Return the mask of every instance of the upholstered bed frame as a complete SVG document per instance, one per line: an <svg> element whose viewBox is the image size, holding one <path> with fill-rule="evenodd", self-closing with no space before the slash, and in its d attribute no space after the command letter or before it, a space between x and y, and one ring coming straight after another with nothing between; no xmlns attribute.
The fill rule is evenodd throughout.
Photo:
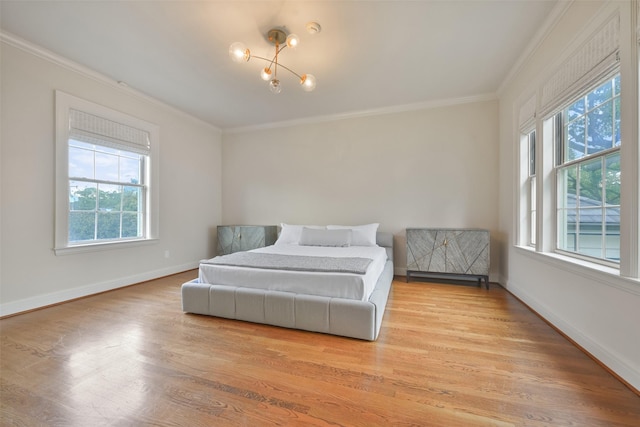
<svg viewBox="0 0 640 427"><path fill-rule="evenodd" d="M182 307L184 312L220 317L343 336L373 341L378 337L393 277L393 234L379 231L376 236L378 246L386 248L388 259L384 269L368 301L299 294L278 291L201 283L196 280L182 284Z"/></svg>

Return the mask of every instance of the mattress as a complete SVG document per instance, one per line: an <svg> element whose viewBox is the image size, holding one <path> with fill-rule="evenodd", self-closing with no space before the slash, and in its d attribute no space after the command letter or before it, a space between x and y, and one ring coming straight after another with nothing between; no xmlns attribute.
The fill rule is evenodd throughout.
<svg viewBox="0 0 640 427"><path fill-rule="evenodd" d="M367 301L374 289L377 281L385 266L387 255L385 248L377 246L359 246L339 247L305 246L286 244L280 244L252 250L251 252L291 255L345 258L367 258L372 260L364 274L314 272L279 270L238 267L201 263L199 269L199 283L204 283L252 288L301 294Z"/></svg>

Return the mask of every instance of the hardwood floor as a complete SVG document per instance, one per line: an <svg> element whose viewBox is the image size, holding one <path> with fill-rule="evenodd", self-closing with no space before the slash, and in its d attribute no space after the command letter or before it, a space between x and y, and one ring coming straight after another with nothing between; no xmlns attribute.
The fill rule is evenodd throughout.
<svg viewBox="0 0 640 427"><path fill-rule="evenodd" d="M183 313L180 301L180 285L197 275L192 271L1 320L0 389L0 425L90 426L107 425L130 426L260 426L264 425L345 426L638 426L640 422L640 398L500 287L492 285L490 290L467 286L394 281L378 342L371 342Z"/></svg>

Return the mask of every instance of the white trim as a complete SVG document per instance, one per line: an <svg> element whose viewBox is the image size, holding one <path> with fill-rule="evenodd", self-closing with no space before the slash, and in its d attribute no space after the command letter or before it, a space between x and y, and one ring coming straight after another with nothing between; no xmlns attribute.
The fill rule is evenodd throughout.
<svg viewBox="0 0 640 427"><path fill-rule="evenodd" d="M99 283L92 284L62 291L41 295L7 303L0 304L0 317L11 315L69 301L75 299L90 296L103 292L113 290L170 275L179 273L197 268L198 262L192 262L184 264L120 278Z"/></svg>
<svg viewBox="0 0 640 427"><path fill-rule="evenodd" d="M278 122L234 128L221 128L194 116L130 87L124 82L114 80L89 68L61 56L42 47L29 42L1 29L0 32L0 41L43 59L65 68L118 90L143 100L169 109L173 112L207 126L222 134L229 134L296 126L301 125L321 123L346 119L397 113L465 104L495 100L499 99L496 93L481 94L473 96L430 101L418 103L393 106L376 109L357 111Z"/></svg>
<svg viewBox="0 0 640 427"><path fill-rule="evenodd" d="M521 105L520 108L518 118L519 128L521 132L525 130L530 127L534 127L535 123L536 113L537 97L534 93L531 98Z"/></svg>
<svg viewBox="0 0 640 427"><path fill-rule="evenodd" d="M114 249L121 249L154 244L156 244L160 241L154 237L149 239L140 239L124 241L99 242L88 244L83 244L57 248L53 249L56 255L67 255L90 252L97 252Z"/></svg>
<svg viewBox="0 0 640 427"><path fill-rule="evenodd" d="M639 213L640 187L640 151L638 146L639 130L639 124L638 108L639 102L638 69L638 48L634 32L637 22L634 8L640 11L638 1L630 2L628 13L621 13L621 44L620 48L621 58L620 70L622 90L620 97L621 107L621 135L623 143L620 148L621 166L623 173L620 196L625 205L621 205L620 254L621 275L639 278L640 268L639 262L640 252L639 244L640 236L640 217Z"/></svg>
<svg viewBox="0 0 640 427"><path fill-rule="evenodd" d="M510 85L515 77L520 74L525 63L537 52L548 35L555 27L575 0L559 1L544 22L514 64L500 85L497 91L497 95L502 95L504 89Z"/></svg>
<svg viewBox="0 0 640 427"><path fill-rule="evenodd" d="M124 113L74 96L61 91L55 90L55 193L54 246L56 255L66 253L75 253L95 250L97 241L87 245L71 245L68 240L69 226L68 222L69 214L68 142L70 129L69 122L70 110L76 109L89 113L148 132L150 139L150 151L148 155L148 163L145 168L144 186L146 207L144 240L159 239L159 227L160 168L159 164L160 148L159 126ZM101 245L106 249L116 248L120 245L126 247L130 240L112 242L108 245Z"/></svg>
<svg viewBox="0 0 640 427"><path fill-rule="evenodd" d="M640 373L623 358L600 345L600 344L559 316L545 304L530 294L523 288L512 281L508 281L507 290L521 300L543 318L569 337L590 354L630 384L636 389L640 389ZM531 250L526 252L534 253Z"/></svg>
<svg viewBox="0 0 640 427"><path fill-rule="evenodd" d="M329 122L341 120L365 117L398 113L466 104L480 102L493 101L499 99L495 93L489 93L466 97L445 99L386 107L382 108L341 113L323 116L318 116L307 118L242 127L222 129L224 134L232 134L296 126Z"/></svg>
<svg viewBox="0 0 640 427"><path fill-rule="evenodd" d="M518 245L514 246L519 253L528 255L537 261L542 262L558 269L572 273L580 276L634 295L640 295L640 279L636 279L622 276L617 268L610 267L570 256L566 256L559 253L551 252L542 252L536 251L530 247Z"/></svg>
<svg viewBox="0 0 640 427"><path fill-rule="evenodd" d="M0 41L14 47L45 60L98 82L106 85L114 89L155 105L168 109L173 113L209 127L218 132L223 132L220 128L212 124L164 102L143 93L129 86L124 82L115 80L89 68L61 56L42 47L22 39L15 35L0 29Z"/></svg>
<svg viewBox="0 0 640 427"><path fill-rule="evenodd" d="M620 14L616 12L614 16L610 17L598 30L591 34L587 41L570 55L555 71L541 88L541 115L546 116L552 111L569 100L618 66L618 55L620 43Z"/></svg>

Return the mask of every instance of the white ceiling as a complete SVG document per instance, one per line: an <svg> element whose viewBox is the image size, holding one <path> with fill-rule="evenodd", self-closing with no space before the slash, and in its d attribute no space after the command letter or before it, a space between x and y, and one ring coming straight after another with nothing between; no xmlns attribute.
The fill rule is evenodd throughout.
<svg viewBox="0 0 640 427"><path fill-rule="evenodd" d="M38 45L164 102L225 130L271 123L347 114L494 94L545 23L560 0L320 1L58 1L0 0L1 30ZM238 65L228 57L228 46L235 41L243 41L255 55L270 57L273 47L263 38L269 28L279 26L299 35L302 43L296 50L284 49L280 61L300 74L313 73L319 81L316 90L309 93L302 91L293 75L281 72L282 93L274 96L258 75L263 62L255 59ZM323 28L319 34L309 35L304 27L308 21L318 21Z"/></svg>

